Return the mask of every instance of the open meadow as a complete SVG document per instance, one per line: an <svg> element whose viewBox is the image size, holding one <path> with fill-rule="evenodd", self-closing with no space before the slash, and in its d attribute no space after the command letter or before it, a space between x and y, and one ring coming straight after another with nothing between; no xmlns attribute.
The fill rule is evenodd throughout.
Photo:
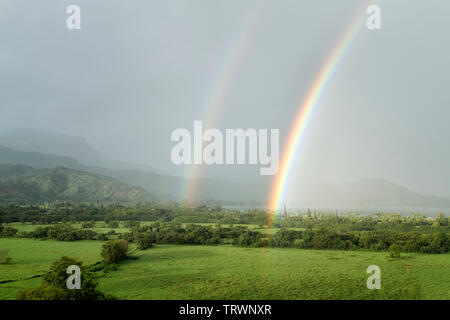
<svg viewBox="0 0 450 320"><path fill-rule="evenodd" d="M426 254L412 253L399 259L391 259L388 252L316 250L289 248L245 248L226 245L210 246L186 245L157 245L146 250L136 250L134 243L130 247L130 256L139 258L124 260L118 264L118 269L107 273L98 278L100 290L123 299L450 299L450 254ZM0 266L0 299L16 299L19 291L28 288L37 287L42 279L32 277L46 272L53 261L63 256L69 256L82 261L86 265L101 261L100 253L103 241L86 241L66 242L62 241L8 238L0 238L0 248L9 250L9 255L13 260L12 264ZM378 265L381 269L381 290L369 290L366 286L367 277L366 268L370 265Z"/></svg>

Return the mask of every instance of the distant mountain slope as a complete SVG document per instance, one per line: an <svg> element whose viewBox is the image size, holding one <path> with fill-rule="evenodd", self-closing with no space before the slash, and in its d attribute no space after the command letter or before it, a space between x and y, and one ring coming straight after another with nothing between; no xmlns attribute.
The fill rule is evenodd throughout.
<svg viewBox="0 0 450 320"><path fill-rule="evenodd" d="M40 169L45 168L51 168L61 166L73 169L82 170L87 167L76 160L72 158L63 156L50 155L37 152L18 151L4 146L0 146L0 164L19 164L29 166Z"/></svg>
<svg viewBox="0 0 450 320"><path fill-rule="evenodd" d="M183 200L187 195L189 187L196 189L194 200L200 202L221 202L225 203L265 205L269 196L270 183L243 183L205 179L195 179L191 181L184 178L160 174L148 171L134 170L114 170L93 166L86 166L72 158L45 154L34 152L17 151L12 149L0 146L0 164L15 163L40 168L54 168L60 166L105 177L110 177L128 185L137 186L143 188L160 199ZM450 208L450 199L420 194L398 185L393 184L385 180L377 180L373 179L334 185L326 184L305 185L296 191L295 205L303 207L307 206L330 207L340 206L351 207L391 207L396 206L419 207ZM7 174L14 176L20 174L4 166L0 170L0 175ZM19 169L14 170L28 170L23 168Z"/></svg>
<svg viewBox="0 0 450 320"><path fill-rule="evenodd" d="M85 139L81 137L71 136L56 132L32 129L19 129L0 135L0 145L17 151L36 152L48 155L52 155L74 159L84 165L102 167L110 169L138 169L153 170L149 166L125 163L109 159L106 155L92 147Z"/></svg>
<svg viewBox="0 0 450 320"><path fill-rule="evenodd" d="M37 170L36 169L29 166L14 164L7 164L3 165L0 165L0 180L3 179L20 176L33 173Z"/></svg>
<svg viewBox="0 0 450 320"><path fill-rule="evenodd" d="M250 183L245 183L224 181L207 179L193 179L191 182L189 179L167 175L156 174L152 172L133 170L105 170L99 169L99 173L110 176L132 185L138 185L153 193L157 194L163 198L179 200L187 200L182 197L187 197L191 190L195 190L189 195L192 197L191 201L204 202L213 203L213 202L236 203L255 203L263 205L266 203L268 193L269 185L258 185Z"/></svg>
<svg viewBox="0 0 450 320"><path fill-rule="evenodd" d="M131 187L114 179L86 172L59 167L48 169L35 169L31 167L20 165L0 165L0 202L41 203L46 201L65 200L76 202L84 201L101 203L114 201L129 202L140 202L155 199L152 195L141 188L135 187Z"/></svg>
<svg viewBox="0 0 450 320"><path fill-rule="evenodd" d="M201 201L219 201L248 203L253 202L265 203L268 189L267 185L246 184L220 181L205 179L197 179L193 182L189 183L188 179L146 171L138 170L116 170L108 169L96 166L88 166L82 164L73 158L46 154L35 152L18 151L4 146L0 146L0 164L7 164L12 163L35 167L40 169L45 168L52 168L60 166L110 177L130 185L141 187L163 199L167 199L182 200L181 196L185 196L186 188L190 185L194 186L198 191L196 200Z"/></svg>
<svg viewBox="0 0 450 320"><path fill-rule="evenodd" d="M78 137L74 137L59 133L55 133L48 131L29 129L20 129L4 134L0 138L0 145L2 145L17 150L33 152L38 152L46 154L63 156L75 158L79 161L86 164L104 161L107 160L105 156L93 148L85 139Z"/></svg>
<svg viewBox="0 0 450 320"><path fill-rule="evenodd" d="M427 195L423 195L382 179L371 179L339 184L320 184L304 186L298 193L299 197L297 201L303 205L320 206L330 206L328 207L338 206L387 207L399 206L412 207L423 207L450 208L450 199Z"/></svg>

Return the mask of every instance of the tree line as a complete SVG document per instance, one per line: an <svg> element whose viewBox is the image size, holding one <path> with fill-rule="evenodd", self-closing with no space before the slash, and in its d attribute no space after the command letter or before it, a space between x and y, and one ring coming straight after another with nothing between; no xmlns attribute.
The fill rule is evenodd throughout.
<svg viewBox="0 0 450 320"><path fill-rule="evenodd" d="M274 236L271 241L271 246L276 247L292 247L304 249L325 249L354 250L365 249L375 251L385 251L394 245L399 247L403 252L436 253L447 253L450 249L450 234L446 233L426 234L422 234L415 232L376 231L360 232L340 232L322 228L317 230L309 229L302 231L283 229L279 230Z"/></svg>
<svg viewBox="0 0 450 320"><path fill-rule="evenodd" d="M272 214L264 210L254 209L243 211L224 208L220 206L191 206L174 202L155 202L143 204L127 205L118 203L102 204L72 204L68 202L57 202L52 204L23 206L14 205L0 206L0 223L27 222L38 224L53 224L59 222L84 222L84 227L88 228L91 221L103 221L108 224L129 221L155 221L189 223L239 224L250 224L260 226L266 226L270 222ZM431 233L450 232L450 224L449 219L443 213L439 213L435 219L415 213L405 216L395 213L375 213L371 215L361 215L357 213L342 214L307 210L306 212L288 213L279 217L273 227L278 228L310 228L317 229L323 227L338 231L365 231L388 230L403 232L416 231L420 233Z"/></svg>

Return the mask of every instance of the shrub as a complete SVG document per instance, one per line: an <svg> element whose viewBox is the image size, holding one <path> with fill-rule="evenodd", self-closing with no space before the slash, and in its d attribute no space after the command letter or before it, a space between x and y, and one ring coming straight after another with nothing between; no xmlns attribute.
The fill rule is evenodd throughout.
<svg viewBox="0 0 450 320"><path fill-rule="evenodd" d="M47 234L48 238L53 239L60 241L73 241L77 240L76 235L74 231L70 226L62 224L58 224L49 228Z"/></svg>
<svg viewBox="0 0 450 320"><path fill-rule="evenodd" d="M112 221L108 223L107 222L107 227L110 228L118 228L119 226L119 222L117 221Z"/></svg>
<svg viewBox="0 0 450 320"><path fill-rule="evenodd" d="M93 220L88 222L83 222L81 226L83 228L91 228L95 227L95 221Z"/></svg>
<svg viewBox="0 0 450 320"><path fill-rule="evenodd" d="M152 243L154 242L154 237L149 233L138 233L135 237L135 241L137 245L140 250L144 250L148 248L152 247Z"/></svg>
<svg viewBox="0 0 450 320"><path fill-rule="evenodd" d="M124 240L110 240L105 243L101 252L101 255L106 263L113 263L117 262L126 258L128 249L128 241Z"/></svg>
<svg viewBox="0 0 450 320"><path fill-rule="evenodd" d="M0 236L3 237L14 237L18 231L18 230L9 226L4 226L2 229L1 235Z"/></svg>
<svg viewBox="0 0 450 320"><path fill-rule="evenodd" d="M8 250L4 249L0 249L0 264L10 264L12 262L12 258L8 257Z"/></svg>
<svg viewBox="0 0 450 320"><path fill-rule="evenodd" d="M39 287L27 289L19 292L18 296L18 300L66 300L64 297L64 290L60 288L55 287L47 283L43 282Z"/></svg>
<svg viewBox="0 0 450 320"><path fill-rule="evenodd" d="M34 231L30 233L30 236L33 238L47 238L50 227L39 227L34 230Z"/></svg>
<svg viewBox="0 0 450 320"><path fill-rule="evenodd" d="M252 231L246 231L242 233L241 233L239 237L234 239L233 241L233 245L237 246L256 247L262 247L266 244L263 238L264 237L261 233Z"/></svg>
<svg viewBox="0 0 450 320"><path fill-rule="evenodd" d="M392 244L389 248L390 256L393 258L399 258L401 254L400 255L401 249L401 247L400 246L396 244Z"/></svg>
<svg viewBox="0 0 450 320"><path fill-rule="evenodd" d="M95 231L91 230L86 230L80 229L82 230L77 230L75 231L76 239L79 240L94 240L98 239L99 236Z"/></svg>
<svg viewBox="0 0 450 320"><path fill-rule="evenodd" d="M139 228L140 226L140 221L126 221L124 224L125 227L128 228Z"/></svg>
<svg viewBox="0 0 450 320"><path fill-rule="evenodd" d="M66 241L89 240L98 240L106 239L103 235L92 230L84 229L73 229L71 226L63 224L57 224L50 227L39 227L34 231L28 233L24 232L20 235L24 237L39 238L45 238L54 239L60 241Z"/></svg>

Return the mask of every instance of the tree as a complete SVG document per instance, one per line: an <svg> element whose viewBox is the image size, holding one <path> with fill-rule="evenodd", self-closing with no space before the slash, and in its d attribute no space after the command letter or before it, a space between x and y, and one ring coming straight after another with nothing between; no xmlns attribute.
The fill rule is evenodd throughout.
<svg viewBox="0 0 450 320"><path fill-rule="evenodd" d="M438 221L440 226L444 226L448 225L448 220L442 212L439 212L437 216L437 221Z"/></svg>
<svg viewBox="0 0 450 320"><path fill-rule="evenodd" d="M9 226L4 226L2 229L1 235L0 236L5 237L13 237L17 234L18 230Z"/></svg>
<svg viewBox="0 0 450 320"><path fill-rule="evenodd" d="M109 221L111 222L107 223L107 227L110 228L118 228L119 226L119 222L117 221Z"/></svg>
<svg viewBox="0 0 450 320"><path fill-rule="evenodd" d="M404 246L404 248L406 252L406 257L409 258L409 253L414 251L415 247L414 249L414 244L411 242L407 242Z"/></svg>
<svg viewBox="0 0 450 320"><path fill-rule="evenodd" d="M137 245L140 250L144 250L148 248L152 247L152 243L154 242L154 237L149 233L140 233L135 236L135 241Z"/></svg>
<svg viewBox="0 0 450 320"><path fill-rule="evenodd" d="M139 228L140 226L140 221L134 221L130 220L132 221L127 221L124 223L124 227L129 228Z"/></svg>
<svg viewBox="0 0 450 320"><path fill-rule="evenodd" d="M401 254L401 248L400 246L396 244L392 244L389 248L390 256L393 258L399 258Z"/></svg>
<svg viewBox="0 0 450 320"><path fill-rule="evenodd" d="M12 262L12 258L8 256L9 251L5 249L0 249L0 264L10 264Z"/></svg>
<svg viewBox="0 0 450 320"><path fill-rule="evenodd" d="M39 287L26 290L19 292L18 300L97 300L110 299L113 297L107 296L98 290L97 289L97 283L85 267L81 261L65 256L54 262L51 266L48 273L43 276L43 281ZM76 265L80 267L81 271L81 289L67 289L67 280L69 276L67 273L67 268L72 265Z"/></svg>
<svg viewBox="0 0 450 320"><path fill-rule="evenodd" d="M95 220L92 220L88 222L83 222L81 226L83 228L94 228L95 226Z"/></svg>
<svg viewBox="0 0 450 320"><path fill-rule="evenodd" d="M103 246L101 253L101 255L106 263L115 263L126 258L128 249L128 240L124 240L120 239L122 240L111 240L106 242Z"/></svg>
<svg viewBox="0 0 450 320"><path fill-rule="evenodd" d="M44 281L56 287L61 288L66 288L66 283L68 276L66 271L68 267L72 265L76 265L81 268L83 263L75 259L65 256L64 256L52 264L48 273L43 276Z"/></svg>
<svg viewBox="0 0 450 320"><path fill-rule="evenodd" d="M437 220L433 222L432 226L433 228L440 227L440 222L441 221Z"/></svg>

